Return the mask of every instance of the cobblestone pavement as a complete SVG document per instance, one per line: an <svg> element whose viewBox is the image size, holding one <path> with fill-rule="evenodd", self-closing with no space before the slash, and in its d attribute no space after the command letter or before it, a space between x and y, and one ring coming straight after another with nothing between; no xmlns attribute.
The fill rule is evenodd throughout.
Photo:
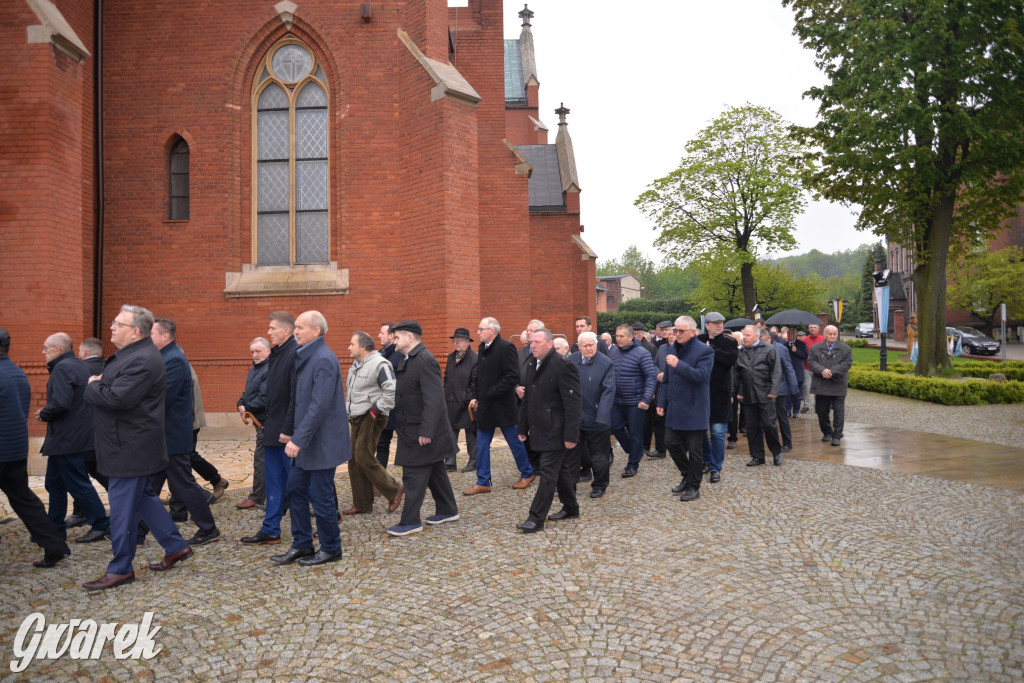
<svg viewBox="0 0 1024 683"><path fill-rule="evenodd" d="M668 490L680 480L671 460L644 461L636 478L619 479L620 452L607 495L594 501L581 485L581 519L549 523L541 534L521 535L513 526L524 518L536 487L520 492L510 489L516 472L506 448L496 452L494 492L459 500L462 520L398 540L383 533L399 516L385 514L383 498L376 499L374 513L341 522L344 561L320 568L278 567L266 559L288 545L244 547L234 539L257 530L261 513L234 509L245 493L233 486L214 511L225 540L198 548L195 558L162 575L140 570L137 583L93 595L78 586L102 574L110 552L105 543L73 547L73 557L46 571L29 564L40 555L18 523L0 525L0 549L7 599L0 608L0 651L11 661L16 631L28 613L41 612L51 624L89 617L101 622L138 623L145 611L154 611L159 655L148 661L116 660L108 647L98 660L34 661L22 676L30 680L151 680L553 680L908 681L941 679L1019 681L1024 675L1024 495L1015 491L881 470L788 459L782 467L745 468L746 455L729 450L721 484L702 486L700 501L681 504ZM137 570L163 554L151 539L136 559ZM452 474L456 491L473 483L473 475ZM337 482L342 505L351 499L345 474ZM434 512L429 496L423 512Z"/></svg>

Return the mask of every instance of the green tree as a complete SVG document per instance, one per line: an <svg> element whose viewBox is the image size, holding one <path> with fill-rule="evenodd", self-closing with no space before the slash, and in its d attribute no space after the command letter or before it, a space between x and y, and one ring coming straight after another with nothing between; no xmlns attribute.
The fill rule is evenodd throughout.
<svg viewBox="0 0 1024 683"><path fill-rule="evenodd" d="M795 11L795 34L812 51L828 82L805 93L819 102L819 122L813 127L795 129L797 139L819 150L810 156L821 164L807 177L826 199L863 206L857 225L914 249L920 357L915 373L924 375L951 370L945 343L946 268L948 251L1000 230L1000 221L1012 213L1024 190L1024 45L1020 24L1024 15L1023 0L921 0L904 4L863 0L781 0Z"/></svg>
<svg viewBox="0 0 1024 683"><path fill-rule="evenodd" d="M641 294L647 297L647 284L653 277L656 271L656 267L652 260L648 258L634 245L630 245L618 259L614 258L598 263L595 270L597 275L610 275L631 274L637 277L645 288Z"/></svg>
<svg viewBox="0 0 1024 683"><path fill-rule="evenodd" d="M756 284L756 301L761 304L761 316L766 319L776 312L795 308L816 313L823 309L824 301L822 280L815 274L798 276L779 266L756 263L752 269ZM719 312L728 318L751 317L744 301L741 273L726 260L706 262L700 266L701 284L694 296L700 306Z"/></svg>
<svg viewBox="0 0 1024 683"><path fill-rule="evenodd" d="M786 251L797 247L792 232L795 217L803 211L805 200L801 190L802 147L788 136L786 124L773 110L749 104L729 108L685 146L686 153L677 169L650 184L634 204L652 220L660 234L654 243L673 263L686 264L697 258L702 261L729 259L740 272L743 310L749 311L755 303L754 265L759 255L772 251Z"/></svg>
<svg viewBox="0 0 1024 683"><path fill-rule="evenodd" d="M1024 253L1019 247L1009 247L995 252L984 249L973 252L950 264L948 271L949 286L947 292L947 305L953 309L965 308L971 310L986 322L987 331L991 334L1002 302L1008 306L1008 318L1021 317L1024 312Z"/></svg>

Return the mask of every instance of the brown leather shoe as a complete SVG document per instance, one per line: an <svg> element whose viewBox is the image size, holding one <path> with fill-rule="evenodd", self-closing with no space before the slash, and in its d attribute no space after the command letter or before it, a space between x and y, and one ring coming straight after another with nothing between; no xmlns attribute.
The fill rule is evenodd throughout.
<svg viewBox="0 0 1024 683"><path fill-rule="evenodd" d="M83 588L89 591L103 590L130 583L135 582L135 574L133 570L127 574L120 575L120 574L105 573L102 577L96 580L82 584Z"/></svg>
<svg viewBox="0 0 1024 683"><path fill-rule="evenodd" d="M190 546L183 551L169 555L165 555L163 559L158 563L150 564L148 568L152 571L164 571L171 568L177 562L186 560L194 556L194 551Z"/></svg>
<svg viewBox="0 0 1024 683"><path fill-rule="evenodd" d="M235 505L237 509L249 509L254 507L260 503L249 498L246 498L241 502Z"/></svg>
<svg viewBox="0 0 1024 683"><path fill-rule="evenodd" d="M356 507L352 507L342 511L342 515L349 515L366 514L365 512Z"/></svg>
<svg viewBox="0 0 1024 683"><path fill-rule="evenodd" d="M220 481L214 485L213 490L213 497L215 501L219 500L222 497L229 486L229 483L227 479L223 477L221 477Z"/></svg>
<svg viewBox="0 0 1024 683"><path fill-rule="evenodd" d="M397 510L401 503L404 490L404 486L400 486L399 490L395 498L391 501L389 503L387 510L390 514Z"/></svg>
<svg viewBox="0 0 1024 683"><path fill-rule="evenodd" d="M519 489L526 489L534 479L536 477L532 476L522 478L516 483L512 484L512 488Z"/></svg>
<svg viewBox="0 0 1024 683"><path fill-rule="evenodd" d="M462 492L467 496L490 492L491 488L490 486L474 485L474 486Z"/></svg>

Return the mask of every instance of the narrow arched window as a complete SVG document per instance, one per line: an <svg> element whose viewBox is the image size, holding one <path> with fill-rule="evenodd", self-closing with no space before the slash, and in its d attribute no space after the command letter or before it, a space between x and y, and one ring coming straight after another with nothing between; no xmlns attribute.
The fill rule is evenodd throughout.
<svg viewBox="0 0 1024 683"><path fill-rule="evenodd" d="M257 265L324 264L330 261L329 217L328 90L324 73L310 49L294 39L287 39L271 48L260 67L254 90L255 165L253 174L255 221L254 257Z"/></svg>
<svg viewBox="0 0 1024 683"><path fill-rule="evenodd" d="M189 147L185 139L179 139L171 149L169 164L169 220L188 220L190 215L189 162Z"/></svg>

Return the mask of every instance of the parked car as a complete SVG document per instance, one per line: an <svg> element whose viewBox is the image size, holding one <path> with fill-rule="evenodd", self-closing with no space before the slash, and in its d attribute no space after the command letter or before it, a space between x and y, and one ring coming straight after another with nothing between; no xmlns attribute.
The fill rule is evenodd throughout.
<svg viewBox="0 0 1024 683"><path fill-rule="evenodd" d="M963 354L982 355L995 355L999 353L1002 345L999 341L985 335L975 328L962 326L946 328L947 337L954 336L954 347L959 341Z"/></svg>
<svg viewBox="0 0 1024 683"><path fill-rule="evenodd" d="M858 324L855 329L855 338L871 338L874 333L874 326L873 322L864 322Z"/></svg>

